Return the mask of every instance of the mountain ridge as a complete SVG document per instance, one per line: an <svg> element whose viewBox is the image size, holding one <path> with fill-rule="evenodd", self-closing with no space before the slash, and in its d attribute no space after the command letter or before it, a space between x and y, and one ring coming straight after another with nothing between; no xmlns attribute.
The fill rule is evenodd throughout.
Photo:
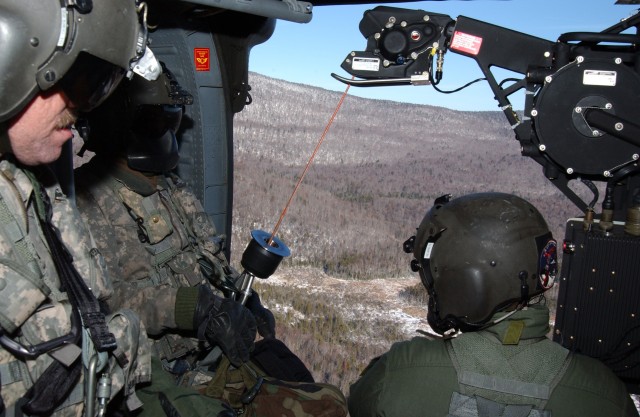
<svg viewBox="0 0 640 417"><path fill-rule="evenodd" d="M502 112L467 112L429 106L347 96L284 219L278 236L291 247L293 254L288 264L320 267L339 276L370 277L405 276L409 274L402 244L415 230L424 214L436 197L448 193L457 196L473 192L498 191L517 194L535 204L546 218L556 238L561 239L566 219L580 214L578 209L544 178L540 167L532 160L520 155L518 143ZM258 228L272 230L342 93L250 73L252 103L234 117L235 192L234 197L234 248L243 247L251 229Z"/></svg>

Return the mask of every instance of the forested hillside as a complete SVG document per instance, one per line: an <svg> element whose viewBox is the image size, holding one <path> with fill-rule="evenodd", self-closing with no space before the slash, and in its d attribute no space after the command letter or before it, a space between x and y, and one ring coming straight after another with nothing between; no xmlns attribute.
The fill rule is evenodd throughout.
<svg viewBox="0 0 640 417"><path fill-rule="evenodd" d="M402 243L412 235L435 198L448 192L456 196L471 192L496 191L515 193L533 202L546 217L556 237L562 240L565 219L581 214L562 194L546 181L538 164L520 155L519 146L502 112L462 112L436 107L366 99L348 96L284 219L277 235L291 248L292 256L284 260L274 276L257 284L264 303L276 314L279 337L304 360L317 380L338 385L345 393L370 359L386 351L393 342L416 336L415 329L427 329L425 292L416 274L409 270L410 256L402 251ZM251 72L250 81L253 102L235 117L234 158L235 162L232 260L236 266L254 228L272 231L292 191L340 98L340 93L274 79ZM429 88L423 87L425 94L438 94Z"/></svg>
<svg viewBox="0 0 640 417"><path fill-rule="evenodd" d="M448 193L458 196L469 192L498 191L515 193L533 202L546 217L556 237L562 238L565 219L581 214L562 194L546 181L539 166L519 153L519 146L502 112L461 112L437 107L416 105L348 96L287 214L278 235L292 249L292 256L283 264L316 266L335 276L362 278L396 277L409 275L409 256L402 252L402 242L412 235L424 214L436 197ZM274 79L251 72L250 80L253 103L235 117L235 146L234 241L232 246L239 257L253 228L272 230L340 97L340 93ZM424 94L439 94L427 87L406 87L424 89Z"/></svg>

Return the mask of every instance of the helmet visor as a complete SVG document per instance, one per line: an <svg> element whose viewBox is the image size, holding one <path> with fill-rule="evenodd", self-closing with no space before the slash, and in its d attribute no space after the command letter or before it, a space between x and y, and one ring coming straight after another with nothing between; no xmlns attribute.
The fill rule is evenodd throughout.
<svg viewBox="0 0 640 417"><path fill-rule="evenodd" d="M86 112L92 110L104 101L113 91L118 86L124 75L124 70L118 66L86 53L81 53L78 58L60 82L61 88L73 104L75 109Z"/></svg>
<svg viewBox="0 0 640 417"><path fill-rule="evenodd" d="M177 132L180 126L183 112L182 106L174 105L140 105L136 112L134 125L131 130L139 137L156 138L163 136L168 131Z"/></svg>

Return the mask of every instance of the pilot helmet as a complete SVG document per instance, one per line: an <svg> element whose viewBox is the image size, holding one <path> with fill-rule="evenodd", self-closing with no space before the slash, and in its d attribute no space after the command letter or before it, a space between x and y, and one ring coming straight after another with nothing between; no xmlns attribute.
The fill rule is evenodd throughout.
<svg viewBox="0 0 640 417"><path fill-rule="evenodd" d="M95 107L110 94L124 76L145 66L140 59L145 55L147 40L146 20L138 15L144 15L145 7L140 5L138 0L79 1L43 0L3 0L0 4L0 70L2 77L0 84L0 122L4 122L20 112L39 91L47 90L53 86L60 86L75 108L85 111ZM159 72L159 67L153 58L146 58L153 61Z"/></svg>
<svg viewBox="0 0 640 417"><path fill-rule="evenodd" d="M85 140L85 148L99 155L114 156L125 156L130 168L141 172L158 173L171 171L176 167L179 159L179 153L176 135L182 120L184 105L192 104L194 98L179 85L174 75L162 64L162 74L154 81L148 81L137 75L130 81L123 83L117 90L102 106L84 115L79 123L81 127L79 131Z"/></svg>
<svg viewBox="0 0 640 417"><path fill-rule="evenodd" d="M405 250L413 250L412 269L417 270L429 296L428 322L436 332L443 334L453 331L475 331L487 326L494 314L514 306L525 306L532 297L541 294L553 285L557 271L557 245L543 217L535 207L525 200L514 195L493 192L472 194L453 199L449 195L439 198L425 216L418 229L417 234L405 243Z"/></svg>

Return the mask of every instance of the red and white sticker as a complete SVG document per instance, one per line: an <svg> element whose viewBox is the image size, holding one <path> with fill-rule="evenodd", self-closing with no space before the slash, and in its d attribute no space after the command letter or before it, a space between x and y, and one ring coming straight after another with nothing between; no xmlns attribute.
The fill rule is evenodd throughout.
<svg viewBox="0 0 640 417"><path fill-rule="evenodd" d="M473 55L477 55L479 53L483 39L480 37L458 31L455 31L453 38L451 42L450 49L456 50L465 53Z"/></svg>

